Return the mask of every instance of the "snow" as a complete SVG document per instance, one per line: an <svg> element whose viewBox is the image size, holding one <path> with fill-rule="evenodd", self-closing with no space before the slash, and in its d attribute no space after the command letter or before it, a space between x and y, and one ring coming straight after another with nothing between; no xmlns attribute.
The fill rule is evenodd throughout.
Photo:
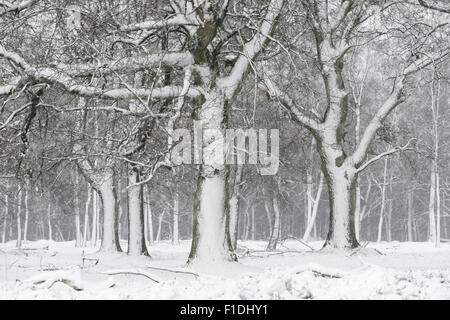
<svg viewBox="0 0 450 320"><path fill-rule="evenodd" d="M122 253L98 253L98 248L74 248L74 242L52 242L41 240L24 244L24 249L18 252L13 241L0 245L0 299L296 299L450 299L450 244L443 244L441 248L434 248L431 243L372 243L353 255L348 251L312 251L296 240L284 241L277 252L265 252L266 242L260 241L239 242L239 250L242 254L239 263L226 263L219 267L199 270L195 265L187 267L185 263L189 251L190 241L181 241L181 245L173 246L167 241L156 243L150 250L151 257L132 257ZM312 247L319 249L323 242L311 242ZM82 261L83 257L93 259ZM121 246L126 247L125 241Z"/></svg>

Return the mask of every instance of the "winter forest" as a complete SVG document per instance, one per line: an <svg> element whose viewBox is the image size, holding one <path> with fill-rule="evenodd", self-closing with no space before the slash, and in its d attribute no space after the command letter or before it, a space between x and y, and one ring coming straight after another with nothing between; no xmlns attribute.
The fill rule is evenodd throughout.
<svg viewBox="0 0 450 320"><path fill-rule="evenodd" d="M443 0L0 0L0 299L450 299L450 127L450 2Z"/></svg>

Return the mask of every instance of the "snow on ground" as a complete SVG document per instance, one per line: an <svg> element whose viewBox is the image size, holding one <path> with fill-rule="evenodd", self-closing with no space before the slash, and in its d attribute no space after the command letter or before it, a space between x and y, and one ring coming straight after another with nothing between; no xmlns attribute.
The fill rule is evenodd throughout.
<svg viewBox="0 0 450 320"><path fill-rule="evenodd" d="M184 241L178 246L173 246L168 242L160 242L151 247L151 257L131 257L124 254L99 254L96 247L74 248L74 242L52 242L44 241L28 242L20 252L15 247L15 241L0 245L0 299L450 299L450 244L442 244L441 248L434 248L431 243L372 243L357 252L313 251L294 239L282 243L277 252L264 252L266 243L261 241L240 242L240 262L216 266L185 266L191 241ZM312 242L311 246L317 250L321 247L322 242Z"/></svg>

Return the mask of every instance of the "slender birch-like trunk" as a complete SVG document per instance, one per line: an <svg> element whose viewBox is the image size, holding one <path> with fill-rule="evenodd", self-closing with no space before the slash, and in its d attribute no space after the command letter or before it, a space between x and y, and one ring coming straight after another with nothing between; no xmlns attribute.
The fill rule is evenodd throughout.
<svg viewBox="0 0 450 320"><path fill-rule="evenodd" d="M386 193L387 175L388 161L386 158L384 161L384 169L382 186L380 187L381 197L381 201L379 218L378 229L377 238L377 242L381 242L382 234L382 230L385 212L386 198Z"/></svg>
<svg viewBox="0 0 450 320"><path fill-rule="evenodd" d="M415 191L412 190L408 191L407 203L408 211L407 230L407 240L410 242L414 241L413 232L413 225L414 205L414 192Z"/></svg>
<svg viewBox="0 0 450 320"><path fill-rule="evenodd" d="M27 241L28 239L28 232L29 214L29 202L28 204L29 198L29 183L27 180L27 183L25 191L25 196L24 201L25 211L24 228L23 241L24 245Z"/></svg>
<svg viewBox="0 0 450 320"><path fill-rule="evenodd" d="M83 246L87 246L88 237L89 227L89 209L92 197L91 198L92 192L92 191L90 187L88 187L87 198L85 206L84 221L83 240Z"/></svg>
<svg viewBox="0 0 450 320"><path fill-rule="evenodd" d="M256 232L255 215L255 207L256 206L252 205L251 210L251 240L254 241L255 241L256 237Z"/></svg>
<svg viewBox="0 0 450 320"><path fill-rule="evenodd" d="M175 187L173 198L173 206L172 204L173 210L173 223L172 230L173 228L172 235L172 244L174 245L178 245L179 243L179 200L178 187Z"/></svg>
<svg viewBox="0 0 450 320"><path fill-rule="evenodd" d="M238 231L239 213L239 201L240 195L243 166L241 165L237 165L232 189L232 193L227 207L228 211L229 218L228 229L230 240L234 250L236 250L237 246Z"/></svg>
<svg viewBox="0 0 450 320"><path fill-rule="evenodd" d="M313 201L313 206L310 219L306 228L305 232L303 236L302 241L307 242L310 234L314 226L318 211L321 196L323 187L323 181L324 177L322 172L320 175L317 192L314 200Z"/></svg>
<svg viewBox="0 0 450 320"><path fill-rule="evenodd" d="M98 219L98 195L96 190L92 189L93 197L93 207L92 222L91 241L91 245L95 247L97 244L97 233L98 227L97 229Z"/></svg>
<svg viewBox="0 0 450 320"><path fill-rule="evenodd" d="M5 243L6 241L7 225L7 221L9 214L9 198L6 192L4 196L5 201L4 216L2 234L2 243ZM7 192L8 190L8 185L6 188Z"/></svg>
<svg viewBox="0 0 450 320"><path fill-rule="evenodd" d="M19 249L21 249L22 245L22 236L21 217L21 211L22 195L22 191L19 186L18 198L17 205L17 222L16 220L17 226L17 238L16 247Z"/></svg>
<svg viewBox="0 0 450 320"><path fill-rule="evenodd" d="M53 240L52 220L52 206L51 199L49 196L49 201L47 209L47 218L48 236L48 240L51 241Z"/></svg>
<svg viewBox="0 0 450 320"><path fill-rule="evenodd" d="M156 242L160 242L161 238L162 226L163 219L164 217L164 213L166 212L162 211L163 212L159 215L158 220L158 227L157 231Z"/></svg>
<svg viewBox="0 0 450 320"><path fill-rule="evenodd" d="M79 179L78 172L76 172L75 175L75 191L74 195L75 209L75 247L80 247L81 245L82 237L81 232L80 217L81 213L80 213L79 192Z"/></svg>
<svg viewBox="0 0 450 320"><path fill-rule="evenodd" d="M428 241L433 242L431 243L436 243L437 239L436 232L436 223L435 216L436 212L435 207L436 202L435 198L436 194L436 177L435 168L433 164L431 171L430 178L430 183L429 204L429 226Z"/></svg>
<svg viewBox="0 0 450 320"><path fill-rule="evenodd" d="M146 216L147 233L146 231L148 243L152 246L154 242L153 223L153 222L150 199L148 187L145 187L146 192L145 193L145 204L146 212L145 210Z"/></svg>

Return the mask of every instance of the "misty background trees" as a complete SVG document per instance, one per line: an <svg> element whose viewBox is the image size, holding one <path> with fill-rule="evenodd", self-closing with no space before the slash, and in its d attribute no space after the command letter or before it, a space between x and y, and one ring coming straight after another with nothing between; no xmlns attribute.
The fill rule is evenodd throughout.
<svg viewBox="0 0 450 320"><path fill-rule="evenodd" d="M450 17L447 1L351 1L347 0L195 1L115 1L20 0L0 2L0 140L1 147L0 222L1 241L17 241L18 248L27 241L45 239L60 241L75 240L76 246L101 245L101 250L115 252L125 248L130 255L148 254L154 241L170 240L176 246L180 240L194 239L189 260L235 260L240 249L236 240L266 240L268 250L275 250L284 239L294 238L304 242L323 239L331 247L356 247L368 241L433 241L436 245L450 239L448 142L449 66L448 54ZM194 129L194 121L200 121L205 128L280 129L280 161L278 174L271 176L260 175L261 165L216 165L204 158L204 165L174 165L169 154L176 142L171 137L176 128ZM214 139L203 138L204 156L214 147Z"/></svg>

